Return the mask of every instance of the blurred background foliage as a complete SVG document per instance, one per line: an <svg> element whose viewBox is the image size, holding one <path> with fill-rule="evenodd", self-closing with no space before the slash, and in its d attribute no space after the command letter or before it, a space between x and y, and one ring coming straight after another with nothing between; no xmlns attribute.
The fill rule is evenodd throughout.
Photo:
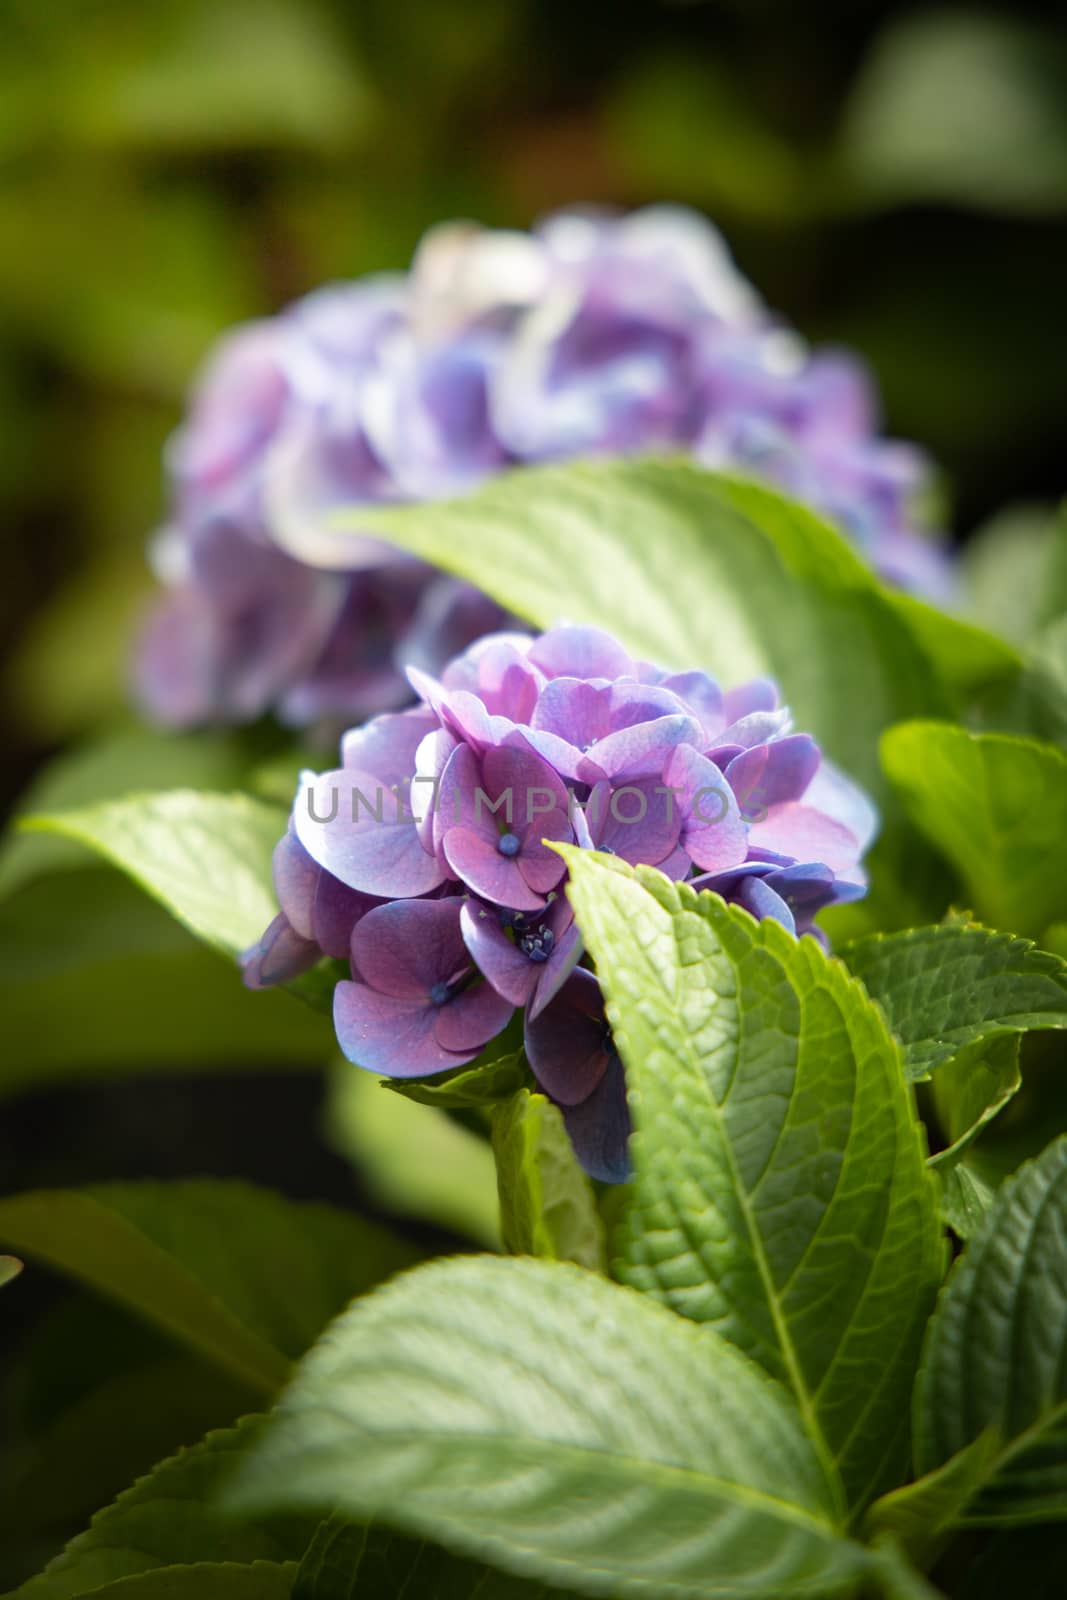
<svg viewBox="0 0 1067 1600"><path fill-rule="evenodd" d="M1048 499L1057 492L1066 338L1061 308L1067 257L1067 30L1018 5L981 11L858 5L618 0L609 8L540 0L110 0L3 0L0 54L0 485L5 539L0 618L13 662L7 674L14 726L5 744L8 794L20 783L29 757L121 707L129 623L148 588L143 541L161 514L160 451L196 365L219 331L335 277L404 264L426 226L456 213L523 227L546 209L587 198L628 206L658 199L687 200L715 218L763 295L813 338L855 343L878 369L891 430L923 442L943 466L956 533L964 533L1008 501Z"/></svg>
<svg viewBox="0 0 1067 1600"><path fill-rule="evenodd" d="M862 0L611 0L150 0L0 0L0 629L5 644L2 794L9 806L43 760L124 715L129 634L151 589L143 549L162 512L161 452L195 368L218 333L331 279L405 264L428 225L456 215L525 228L542 212L573 202L688 201L716 220L761 294L812 339L853 343L878 371L889 431L921 442L941 465L951 531L962 540L996 514L1018 539L994 541L981 567L986 612L1023 637L1040 620L1026 590L1039 586L1046 510L1062 491L1067 259L1067 21L1041 6L942 9ZM350 1200L354 1153L365 1204L397 1210L386 1128L353 1103L350 1076L334 1096L330 1139L320 1138L322 1033L316 1020L239 991L233 974L108 869L76 863L35 885L37 838L2 863L11 897L0 909L8 1038L35 1046L1 1075L0 1191L105 1178L235 1173L301 1195ZM0 1522L0 1585L35 1566L84 1515L164 1451L234 1414L242 1398L169 1375L176 1416L135 1395L174 1354L117 1312L86 1311L36 1278L5 1298L6 1342L28 1350L0 1401L23 1511ZM455 1141L464 1130L427 1124L395 1136L433 1152L417 1170L443 1174L452 1201L408 1192L408 1208L473 1241L491 1231L491 1173ZM136 781L226 783L233 750L144 745L132 735ZM52 801L92 795L93 767L79 759L45 779ZM82 916L95 919L91 973L67 954ZM94 1028L70 1037L81 984L97 997ZM135 1375L117 1416L111 1385L124 1361ZM133 1069L140 1076L112 1087L96 1078ZM109 1418L106 1458L98 1457L100 1415ZM62 1090L32 1084L65 1075ZM70 1367L70 1326L81 1357Z"/></svg>

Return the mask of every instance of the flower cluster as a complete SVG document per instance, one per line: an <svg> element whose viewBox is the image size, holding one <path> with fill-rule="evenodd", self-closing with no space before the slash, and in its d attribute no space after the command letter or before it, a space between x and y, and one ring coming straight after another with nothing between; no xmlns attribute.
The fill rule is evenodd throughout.
<svg viewBox="0 0 1067 1600"><path fill-rule="evenodd" d="M625 1094L595 975L582 965L582 943L564 889L565 865L553 841L606 851L715 891L759 917L775 917L796 934L811 931L819 909L864 893L861 857L875 830L875 816L863 793L826 761L809 735L795 732L772 683L761 679L724 693L704 672L670 673L631 658L613 638L593 628L561 626L535 638L511 632L487 636L450 662L438 680L411 669L418 708L379 717L343 737L340 769L305 775L273 865L281 912L245 960L246 982L256 988L291 978L325 953L351 962L351 977L335 988L334 1020L345 1056L365 1069L397 1078L437 1073L472 1060L523 1007L526 1055L542 1089L559 1105L578 1153L589 1172L608 1181L625 1176Z"/></svg>
<svg viewBox="0 0 1067 1600"><path fill-rule="evenodd" d="M681 208L656 207L620 218L574 211L552 217L529 235L447 224L425 237L409 274L375 276L317 291L277 316L237 330L211 360L169 454L173 516L155 544L155 564L168 592L143 634L138 663L140 697L158 718L173 723L250 720L270 708L291 724L353 719L407 704L406 664L433 671L472 639L502 624L499 612L484 597L369 539L342 555L322 537L324 507L429 499L458 494L512 463L668 448L767 478L828 514L891 580L932 594L945 587L944 557L912 527L913 502L926 470L918 451L877 437L875 395L860 364L841 352L813 353L763 309L708 222ZM290 509L283 529L271 509L283 479Z"/></svg>

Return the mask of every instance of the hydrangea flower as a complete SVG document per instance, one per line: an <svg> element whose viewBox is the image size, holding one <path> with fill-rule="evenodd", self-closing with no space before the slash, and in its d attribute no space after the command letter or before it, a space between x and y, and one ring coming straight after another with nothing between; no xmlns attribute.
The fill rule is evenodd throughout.
<svg viewBox="0 0 1067 1600"><path fill-rule="evenodd" d="M609 1182L625 1177L628 1124L622 1071L565 891L565 865L548 841L604 850L722 895L757 917L774 917L795 934L814 933L817 912L865 892L862 858L877 825L867 796L824 758L812 737L795 731L772 683L762 679L725 692L703 672L670 674L632 658L613 638L592 627L560 626L537 638L504 632L478 640L434 678L412 669L419 707L381 716L343 737L340 768L303 775L288 831L274 853L274 875L281 912L245 960L245 981L255 988L288 980L326 954L349 960L352 977L336 985L334 1019L342 1050L357 1066L397 1078L434 1073L471 1061L522 1007L527 1057L541 1088L560 1107L578 1155L590 1173Z"/></svg>
<svg viewBox="0 0 1067 1600"><path fill-rule="evenodd" d="M763 308L710 223L681 207L653 207L625 216L570 211L550 218L528 235L450 223L427 234L408 274L379 275L318 290L277 315L242 327L222 342L199 380L188 417L169 448L170 516L154 547L154 563L167 591L142 636L137 665L138 692L149 710L165 722L248 721L271 709L289 724L345 723L409 703L408 665L434 674L470 641L501 626L501 613L486 597L369 538L338 550L321 513L328 507L431 499L459 494L512 464L667 448L772 481L829 515L890 580L932 595L945 593L948 569L938 547L915 530L915 502L927 468L916 449L879 438L872 382L851 355L810 351ZM271 511L281 495L288 511L281 520Z"/></svg>

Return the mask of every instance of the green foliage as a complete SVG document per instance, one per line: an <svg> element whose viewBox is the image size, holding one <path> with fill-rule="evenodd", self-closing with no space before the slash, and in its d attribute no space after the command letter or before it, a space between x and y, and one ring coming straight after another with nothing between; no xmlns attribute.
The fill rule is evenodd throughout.
<svg viewBox="0 0 1067 1600"><path fill-rule="evenodd" d="M265 1562L275 1567L300 1560L313 1532L313 1523L300 1517L238 1520L221 1515L216 1505L223 1484L262 1433L262 1418L249 1418L233 1429L210 1434L199 1444L162 1463L95 1517L89 1529L74 1539L40 1576L20 1587L17 1600L70 1600L150 1572L163 1577L171 1568L185 1568L192 1556L196 1566L231 1564L237 1568ZM144 1594L167 1594L167 1585L144 1590ZM234 1594L257 1593L248 1586L234 1589ZM229 1591L220 1583L217 1593L224 1595ZM205 1584L204 1595L213 1593Z"/></svg>
<svg viewBox="0 0 1067 1600"><path fill-rule="evenodd" d="M176 787L210 790L240 785L249 761L240 739L227 735L165 733L147 728L123 728L82 743L45 766L19 799L18 816L82 808L91 802L116 799L132 791L164 790ZM0 844L0 892L6 894L30 880L63 867L83 866L94 859L89 849L77 840L50 833L12 832Z"/></svg>
<svg viewBox="0 0 1067 1600"><path fill-rule="evenodd" d="M1053 746L1020 737L991 733L973 734L945 722L911 722L887 731L882 740L884 766L910 817L960 873L966 899L983 921L1025 935L1037 935L1060 915L1067 900L1067 755Z"/></svg>
<svg viewBox="0 0 1067 1600"><path fill-rule="evenodd" d="M834 758L860 780L881 787L875 744L878 731L901 717L947 712L951 699L916 632L912 608L884 590L844 538L812 513L762 487L702 471L686 462L638 460L531 469L507 474L462 501L376 512L359 523L481 586L508 607L544 627L566 610L569 620L604 625L637 654L678 669L703 667L730 684L761 673L775 676L801 727L812 730ZM1016 670L1018 660L1008 647L942 617L938 623L942 660L952 659L973 687ZM353 536L340 529L329 535L340 552ZM677 604L678 574L684 573L685 604ZM567 574L564 608L559 583L561 570Z"/></svg>
<svg viewBox="0 0 1067 1600"><path fill-rule="evenodd" d="M953 202L1027 213L1062 210L1067 174L1067 121L1057 89L1063 64L1063 43L1010 14L933 8L897 18L882 37L853 91L845 133L848 161L856 179L887 204L903 198Z"/></svg>
<svg viewBox="0 0 1067 1600"><path fill-rule="evenodd" d="M981 1174L963 1162L939 1168L938 1173L941 1183L940 1205L943 1218L961 1240L968 1240L980 1228L995 1198L995 1192Z"/></svg>
<svg viewBox="0 0 1067 1600"><path fill-rule="evenodd" d="M130 875L199 938L234 956L254 943L278 911L271 887L270 862L272 850L286 828L286 812L243 794L215 794L181 789L127 796L89 807L33 815L23 821L23 827L57 834L87 846Z"/></svg>
<svg viewBox="0 0 1067 1600"><path fill-rule="evenodd" d="M907 1074L913 1081L929 1076L966 1047L1008 1034L1036 1029L1067 1029L1067 963L1057 956L1036 949L1032 942L957 919L940 925L862 939L843 947L841 957L884 1011L890 1027L902 1045Z"/></svg>
<svg viewBox="0 0 1067 1600"><path fill-rule="evenodd" d="M943 1269L933 1181L925 1171L923 1142L897 1047L860 987L810 939L796 941L771 919L758 924L709 893L698 896L649 869L628 870L615 860L570 850L571 899L606 993L609 1019L627 1070L634 1120L635 1191L621 1269L625 1279L690 1318L715 1327L791 1388L811 1434L840 1471L854 1505L896 1480L907 1451L907 1397L921 1335Z"/></svg>
<svg viewBox="0 0 1067 1600"><path fill-rule="evenodd" d="M667 1592L678 1597L779 1596L794 1587L828 1597L852 1593L874 1561L839 1532L834 1488L781 1389L725 1341L637 1295L566 1263L473 1259L431 1264L356 1306L303 1365L262 1443L236 1480L235 1508L256 1511L332 1505L355 1516L385 1515L400 1527L515 1571L594 1595Z"/></svg>
<svg viewBox="0 0 1067 1600"><path fill-rule="evenodd" d="M330 1021L283 993L252 993L243 988L230 963L202 944L116 871L92 865L36 878L0 902L0 941L6 954L0 977L0 1004L4 1019L4 1048L0 1056L0 1097L71 1080L89 1081L119 1075L321 1066L336 1048Z"/></svg>
<svg viewBox="0 0 1067 1600"><path fill-rule="evenodd" d="M561 1600L562 1591L481 1566L418 1539L404 1537L385 1527L355 1523L338 1513L321 1524L303 1559L293 1587L292 1600L358 1600L361 1596L410 1594L422 1600L554 1600Z"/></svg>
<svg viewBox="0 0 1067 1600"><path fill-rule="evenodd" d="M470 1065L431 1078L383 1080L383 1086L409 1100L445 1110L483 1110L509 1098L523 1089L534 1087L534 1080L521 1050L501 1052L504 1035L487 1046L480 1058Z"/></svg>
<svg viewBox="0 0 1067 1600"><path fill-rule="evenodd" d="M1061 1138L1008 1181L950 1277L929 1330L915 1400L916 1459L920 1472L929 1473L947 1463L992 1428L1000 1443L955 1521L968 1524L1012 1524L1064 1519L1067 1514L1067 1313L1067 1138Z"/></svg>
<svg viewBox="0 0 1067 1600"><path fill-rule="evenodd" d="M22 1253L65 1271L145 1317L259 1393L270 1396L286 1380L290 1359L300 1354L349 1298L415 1258L412 1249L360 1218L319 1205L296 1204L242 1183L193 1180L178 1184L143 1183L103 1185L78 1191L39 1191L0 1199L0 1239Z"/></svg>
<svg viewBox="0 0 1067 1600"><path fill-rule="evenodd" d="M1031 942L956 919L937 926L860 939L843 948L842 957L883 1009L892 1030L903 1046L906 1071L912 1080L932 1079L931 1099L946 1147L933 1158L936 1163L954 1163L1020 1088L1018 1035L1031 1030L1067 1028L1067 965L1058 956L1035 949Z"/></svg>
<svg viewBox="0 0 1067 1600"><path fill-rule="evenodd" d="M523 1088L493 1109L492 1140L497 1171L503 1242L509 1253L575 1262L595 1270L603 1266L604 1247L603 1232L591 1182L579 1166L568 1138L560 1111L543 1095Z"/></svg>

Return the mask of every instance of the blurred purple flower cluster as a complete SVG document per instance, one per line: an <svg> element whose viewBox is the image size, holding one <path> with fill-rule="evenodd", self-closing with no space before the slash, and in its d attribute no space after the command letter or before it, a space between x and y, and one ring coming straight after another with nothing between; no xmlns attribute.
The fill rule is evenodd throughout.
<svg viewBox="0 0 1067 1600"><path fill-rule="evenodd" d="M827 762L810 736L795 732L771 682L758 680L725 692L703 672L669 673L631 658L613 638L593 628L563 626L535 638L513 632L487 636L452 661L438 679L410 670L419 707L379 717L344 736L338 770L305 774L273 865L281 912L245 959L245 981L254 988L288 980L326 954L350 961L352 977L335 988L334 1022L343 1053L364 1069L399 1078L437 1073L468 1062L524 1008L526 1054L541 1088L560 1106L579 1155L592 1175L608 1180L624 1177L627 1122L621 1069L611 1043L596 979L580 962L583 949L564 889L566 869L551 841L598 849L718 892L758 917L775 917L794 933L810 932L819 909L864 893L861 858L876 828L875 814L862 792Z"/></svg>
<svg viewBox="0 0 1067 1600"><path fill-rule="evenodd" d="M452 497L511 464L669 448L767 479L830 516L888 579L929 594L944 590L946 567L937 546L913 530L913 508L926 468L916 449L879 438L873 389L858 361L840 352L812 353L765 310L706 220L681 208L653 207L621 218L577 211L556 215L528 234L446 224L426 235L408 275L378 275L317 291L273 318L245 326L222 343L200 381L187 421L170 448L171 520L155 541L155 566L168 591L144 631L136 667L141 700L165 722L247 721L272 708L291 725L359 718L407 703L406 664L437 670L456 650L502 622L498 609L477 593L370 539L339 549L322 535L324 507ZM290 513L282 529L271 509L283 479Z"/></svg>

